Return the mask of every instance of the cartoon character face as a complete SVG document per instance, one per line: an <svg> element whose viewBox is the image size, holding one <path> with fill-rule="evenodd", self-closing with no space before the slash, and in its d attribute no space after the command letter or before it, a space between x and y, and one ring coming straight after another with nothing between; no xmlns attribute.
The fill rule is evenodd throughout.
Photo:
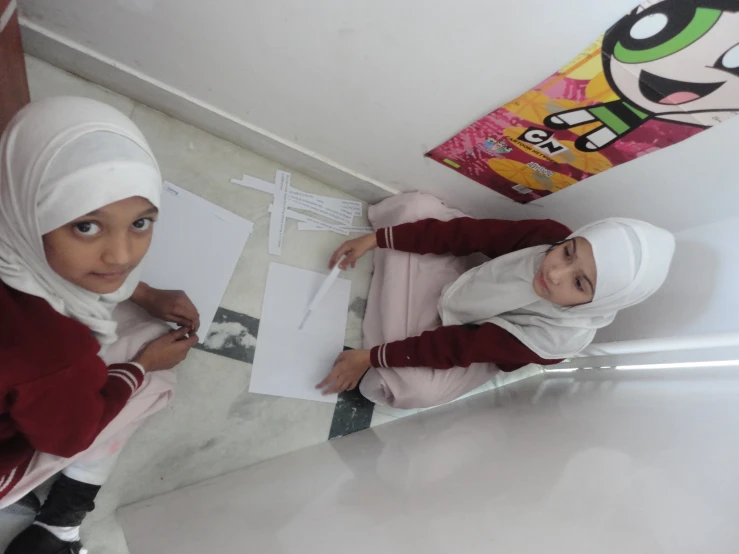
<svg viewBox="0 0 739 554"><path fill-rule="evenodd" d="M603 47L605 68L610 84L627 101L661 119L668 119L684 123L695 122L708 126L717 124L739 112L739 0L661 0L646 9L642 8L622 20L606 34Z"/></svg>

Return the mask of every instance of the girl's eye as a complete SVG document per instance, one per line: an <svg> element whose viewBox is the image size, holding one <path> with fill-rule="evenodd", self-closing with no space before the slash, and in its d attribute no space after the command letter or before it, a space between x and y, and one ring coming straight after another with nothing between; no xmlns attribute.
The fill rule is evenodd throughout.
<svg viewBox="0 0 739 554"><path fill-rule="evenodd" d="M564 251L565 256L568 260L571 256L571 255L569 246L565 246Z"/></svg>
<svg viewBox="0 0 739 554"><path fill-rule="evenodd" d="M89 237L95 236L101 231L101 227L97 223L91 222L79 222L74 224L74 228L75 232L82 236Z"/></svg>
<svg viewBox="0 0 739 554"><path fill-rule="evenodd" d="M154 223L152 219L148 218L144 218L134 222L132 225L138 231L147 231Z"/></svg>

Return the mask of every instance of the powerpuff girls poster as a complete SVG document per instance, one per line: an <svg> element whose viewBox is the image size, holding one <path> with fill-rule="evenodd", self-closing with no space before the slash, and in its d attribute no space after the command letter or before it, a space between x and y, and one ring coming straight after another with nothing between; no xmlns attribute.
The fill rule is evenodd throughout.
<svg viewBox="0 0 739 554"><path fill-rule="evenodd" d="M682 141L739 114L739 0L647 0L611 28L594 44L566 66L532 90L491 113L427 154L431 158L490 188L519 202L526 203L549 195L598 173Z"/></svg>

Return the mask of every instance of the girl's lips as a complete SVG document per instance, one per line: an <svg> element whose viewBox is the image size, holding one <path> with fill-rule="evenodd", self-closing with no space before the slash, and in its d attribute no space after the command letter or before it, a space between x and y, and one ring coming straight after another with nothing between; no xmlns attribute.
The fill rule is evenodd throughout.
<svg viewBox="0 0 739 554"><path fill-rule="evenodd" d="M92 273L93 276L100 279L108 281L114 281L119 280L127 275L126 271L121 272L111 273Z"/></svg>

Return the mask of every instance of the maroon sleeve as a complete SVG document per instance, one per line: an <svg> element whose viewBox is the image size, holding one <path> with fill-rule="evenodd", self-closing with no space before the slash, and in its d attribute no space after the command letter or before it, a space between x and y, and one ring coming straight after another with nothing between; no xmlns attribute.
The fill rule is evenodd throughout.
<svg viewBox="0 0 739 554"><path fill-rule="evenodd" d="M476 219L464 217L446 221L431 219L380 229L376 233L378 246L407 252L422 254L452 254L456 256L463 256L479 252L493 258L524 248L554 243L565 239L572 233L566 226L551 220L534 220L514 221L490 219Z"/></svg>
<svg viewBox="0 0 739 554"><path fill-rule="evenodd" d="M373 367L385 368L390 367L427 367L437 369L448 369L454 367L468 367L474 363L494 363L504 371L513 371L528 364L553 365L563 360L549 360L539 357L509 332L492 323L485 323L479 326L448 326L425 332L419 336L381 345L371 350L371 362Z"/></svg>
<svg viewBox="0 0 739 554"><path fill-rule="evenodd" d="M63 457L71 457L89 448L97 436L120 412L133 394L142 384L145 373L135 364L116 364L106 368L104 362L96 355L88 357L73 367L65 368L46 377L16 387L10 414L17 428L35 449L42 452Z"/></svg>

